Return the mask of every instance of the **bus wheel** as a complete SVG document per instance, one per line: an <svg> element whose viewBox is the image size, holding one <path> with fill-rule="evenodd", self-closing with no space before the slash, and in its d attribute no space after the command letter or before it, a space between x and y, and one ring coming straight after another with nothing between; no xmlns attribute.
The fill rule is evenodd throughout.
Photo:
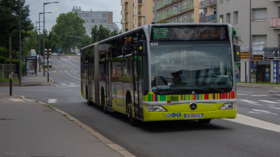
<svg viewBox="0 0 280 157"><path fill-rule="evenodd" d="M132 107L131 103L129 104L127 104L127 115L129 119L131 125L133 126L137 126L138 124L138 120L133 117L132 112Z"/></svg>
<svg viewBox="0 0 280 157"><path fill-rule="evenodd" d="M101 100L103 112L106 114L108 113L107 108L105 104L104 92L102 88L102 91L101 98L102 96Z"/></svg>
<svg viewBox="0 0 280 157"><path fill-rule="evenodd" d="M201 123L207 124L205 123L210 123L211 119L200 119L198 121Z"/></svg>

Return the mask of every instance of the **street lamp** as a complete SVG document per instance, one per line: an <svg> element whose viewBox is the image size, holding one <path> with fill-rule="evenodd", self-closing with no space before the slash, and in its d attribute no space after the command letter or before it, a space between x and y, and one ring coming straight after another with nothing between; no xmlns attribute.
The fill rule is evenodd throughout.
<svg viewBox="0 0 280 157"><path fill-rule="evenodd" d="M45 2L47 3L43 3L43 32L44 30L43 35L43 52L45 49L45 30L44 32L45 28L45 5L53 3L60 3L58 2ZM43 66L44 71L43 69L44 73L43 71L43 76L45 76L45 66ZM49 77L49 70L48 72L48 79Z"/></svg>
<svg viewBox="0 0 280 157"><path fill-rule="evenodd" d="M25 0L18 0L19 6L19 84L21 84L21 4L22 2L24 6L25 3Z"/></svg>
<svg viewBox="0 0 280 157"><path fill-rule="evenodd" d="M251 83L251 63L252 53L251 44L252 46L251 39L251 20L252 22L251 15L251 0L248 2L250 3L249 8L250 6L249 10L250 8L249 12L250 11L249 16L250 20L249 18L249 83ZM246 77L246 74L245 75Z"/></svg>
<svg viewBox="0 0 280 157"><path fill-rule="evenodd" d="M40 27L41 29L40 23L41 23L40 19L40 15L45 13L42 12L40 13L39 14L39 72L41 72L41 54L40 49L41 51L40 46ZM45 56L43 53L43 60L44 62L45 58L44 56ZM47 13L52 13L50 12L44 12ZM45 76L45 73L42 75Z"/></svg>

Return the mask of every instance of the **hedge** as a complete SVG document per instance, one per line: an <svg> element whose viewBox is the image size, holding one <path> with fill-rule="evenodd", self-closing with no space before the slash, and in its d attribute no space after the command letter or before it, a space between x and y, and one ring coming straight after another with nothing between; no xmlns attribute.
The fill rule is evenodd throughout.
<svg viewBox="0 0 280 157"><path fill-rule="evenodd" d="M19 60L12 60L12 64L16 64L16 70L15 74L19 74ZM21 63L21 73L22 75L26 75L25 72L25 64L22 60ZM10 62L9 58L8 60L7 58L5 61L5 64L9 64Z"/></svg>

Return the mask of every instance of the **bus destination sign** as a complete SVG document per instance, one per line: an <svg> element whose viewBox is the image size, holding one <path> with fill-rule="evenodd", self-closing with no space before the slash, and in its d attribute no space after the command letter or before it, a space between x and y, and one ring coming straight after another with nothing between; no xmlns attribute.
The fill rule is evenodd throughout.
<svg viewBox="0 0 280 157"><path fill-rule="evenodd" d="M152 40L200 40L229 40L229 35L227 29L227 27L223 26L183 26L178 27L154 27L153 30Z"/></svg>

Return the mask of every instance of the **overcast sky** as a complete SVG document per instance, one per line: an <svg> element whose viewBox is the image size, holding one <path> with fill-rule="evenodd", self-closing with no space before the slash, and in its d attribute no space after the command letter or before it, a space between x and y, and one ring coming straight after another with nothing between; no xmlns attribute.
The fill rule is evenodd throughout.
<svg viewBox="0 0 280 157"><path fill-rule="evenodd" d="M120 0L24 0L26 1L25 5L29 5L30 13L30 17L29 17L32 22L36 27L36 22L39 21L39 12L43 12L43 3L50 2L60 2L58 3L57 3L45 5L45 12L51 12L53 13L45 14L45 27L48 31L51 30L51 27L56 24L56 18L62 13L66 13L72 11L74 5L75 6L81 6L81 10L84 11L90 11L91 8L93 12L94 11L112 11L113 13L113 22L120 22L121 20L121 14L120 16L121 9ZM121 23L116 23L119 27L120 30L121 28ZM43 13L41 16L41 21L43 21ZM44 23L41 23L41 27L42 25ZM43 28L42 26L41 29Z"/></svg>

